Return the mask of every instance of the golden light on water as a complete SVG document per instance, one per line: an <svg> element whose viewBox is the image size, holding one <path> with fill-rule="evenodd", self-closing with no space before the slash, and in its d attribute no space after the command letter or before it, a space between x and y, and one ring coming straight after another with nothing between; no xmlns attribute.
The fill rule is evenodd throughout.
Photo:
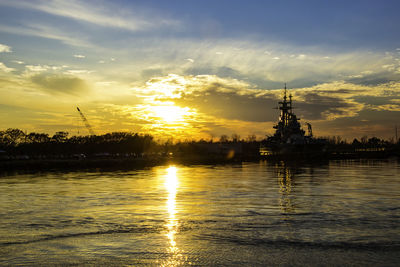
<svg viewBox="0 0 400 267"><path fill-rule="evenodd" d="M178 185L178 179L176 174L178 169L174 166L170 166L167 170L167 174L165 182L165 186L168 192L167 206L169 215L169 220L170 222L175 221L176 205L176 196Z"/></svg>
<svg viewBox="0 0 400 267"><path fill-rule="evenodd" d="M291 200L292 182L293 174L290 168L283 166L278 172L278 178L280 197L279 201L282 212L292 212L295 210L294 207L293 202L292 204Z"/></svg>
<svg viewBox="0 0 400 267"><path fill-rule="evenodd" d="M177 169L175 166L171 166L167 169L167 173L165 177L165 182L164 184L168 194L166 206L168 213L168 218L166 224L167 231L166 236L167 236L169 245L168 250L170 256L163 266L177 266L183 263L182 259L182 255L176 243L176 234L178 230L178 220L176 216L176 197L179 184L177 173Z"/></svg>

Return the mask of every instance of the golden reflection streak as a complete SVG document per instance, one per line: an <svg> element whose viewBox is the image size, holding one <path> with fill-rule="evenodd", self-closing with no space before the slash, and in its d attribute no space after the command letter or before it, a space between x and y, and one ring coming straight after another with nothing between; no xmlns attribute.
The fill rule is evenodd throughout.
<svg viewBox="0 0 400 267"><path fill-rule="evenodd" d="M179 183L177 175L177 168L174 166L170 166L167 170L167 174L165 178L165 182L164 184L166 189L168 193L167 206L168 215L169 215L166 225L168 231L166 235L168 239L169 243L168 250L171 255L170 258L161 266L177 266L183 264L182 258L182 254L181 254L179 249L176 244L175 237L177 232L178 224L178 220L176 217L176 196Z"/></svg>
<svg viewBox="0 0 400 267"><path fill-rule="evenodd" d="M295 211L295 210L290 197L292 189L292 182L293 174L290 168L286 166L283 166L279 168L278 175L279 191L281 196L279 200L280 206L282 212L291 212Z"/></svg>

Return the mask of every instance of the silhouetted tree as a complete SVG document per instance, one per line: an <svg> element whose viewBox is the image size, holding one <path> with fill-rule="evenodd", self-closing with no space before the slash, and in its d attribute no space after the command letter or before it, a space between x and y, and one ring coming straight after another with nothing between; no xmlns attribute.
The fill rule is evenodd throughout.
<svg viewBox="0 0 400 267"><path fill-rule="evenodd" d="M233 134L232 134L231 138L232 136L232 141L235 142L239 142L240 140L240 135L239 135L235 133Z"/></svg>
<svg viewBox="0 0 400 267"><path fill-rule="evenodd" d="M7 146L11 145L15 145L20 143L24 141L25 139L25 133L22 131L23 130L10 128L5 131L0 132L1 136L1 142Z"/></svg>
<svg viewBox="0 0 400 267"><path fill-rule="evenodd" d="M361 143L363 144L367 144L368 138L367 136L363 136L362 138L361 136Z"/></svg>
<svg viewBox="0 0 400 267"><path fill-rule="evenodd" d="M228 142L228 136L226 135L221 135L219 141L219 142L224 143Z"/></svg>
<svg viewBox="0 0 400 267"><path fill-rule="evenodd" d="M256 135L252 134L253 135L248 135L247 139L245 140L248 142L256 142Z"/></svg>
<svg viewBox="0 0 400 267"><path fill-rule="evenodd" d="M60 132L56 132L51 139L51 141L58 142L58 143L62 143L66 141L69 133L68 132L58 131Z"/></svg>

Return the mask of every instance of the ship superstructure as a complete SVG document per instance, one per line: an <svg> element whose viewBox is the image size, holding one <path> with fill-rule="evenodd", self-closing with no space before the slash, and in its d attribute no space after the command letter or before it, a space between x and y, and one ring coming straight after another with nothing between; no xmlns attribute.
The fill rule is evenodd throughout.
<svg viewBox="0 0 400 267"><path fill-rule="evenodd" d="M321 145L321 139L313 139L311 124L307 123L308 129L307 135L301 127L300 120L293 112L292 94L288 94L287 89L285 84L283 99L282 101L278 102L278 108L280 111L279 122L272 128L276 129L274 134L270 136L261 144L260 153L263 156L274 155L286 153L302 153L316 147L317 144Z"/></svg>
<svg viewBox="0 0 400 267"><path fill-rule="evenodd" d="M272 128L276 129L276 130L273 136L268 139L277 143L288 143L303 144L305 141L305 132L302 128L297 117L293 112L292 99L292 95L287 96L287 89L285 84L283 100L279 102L278 108L280 111L280 115L278 123Z"/></svg>

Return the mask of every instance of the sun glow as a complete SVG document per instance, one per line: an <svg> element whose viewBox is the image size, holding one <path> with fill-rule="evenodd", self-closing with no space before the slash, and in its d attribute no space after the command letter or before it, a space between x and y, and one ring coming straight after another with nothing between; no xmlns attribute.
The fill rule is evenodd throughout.
<svg viewBox="0 0 400 267"><path fill-rule="evenodd" d="M166 105L152 106L149 107L149 111L154 117L154 119L159 121L159 123L174 124L180 124L185 123L187 117L191 115L193 113L188 107L184 107L184 108L176 106L172 103L170 103Z"/></svg>
<svg viewBox="0 0 400 267"><path fill-rule="evenodd" d="M155 106L151 107L151 108L155 114L156 117L160 118L163 122L168 123L181 123L185 121L185 117L189 115L190 114L189 109L190 108L182 108L177 106L171 105L167 105L165 106Z"/></svg>

